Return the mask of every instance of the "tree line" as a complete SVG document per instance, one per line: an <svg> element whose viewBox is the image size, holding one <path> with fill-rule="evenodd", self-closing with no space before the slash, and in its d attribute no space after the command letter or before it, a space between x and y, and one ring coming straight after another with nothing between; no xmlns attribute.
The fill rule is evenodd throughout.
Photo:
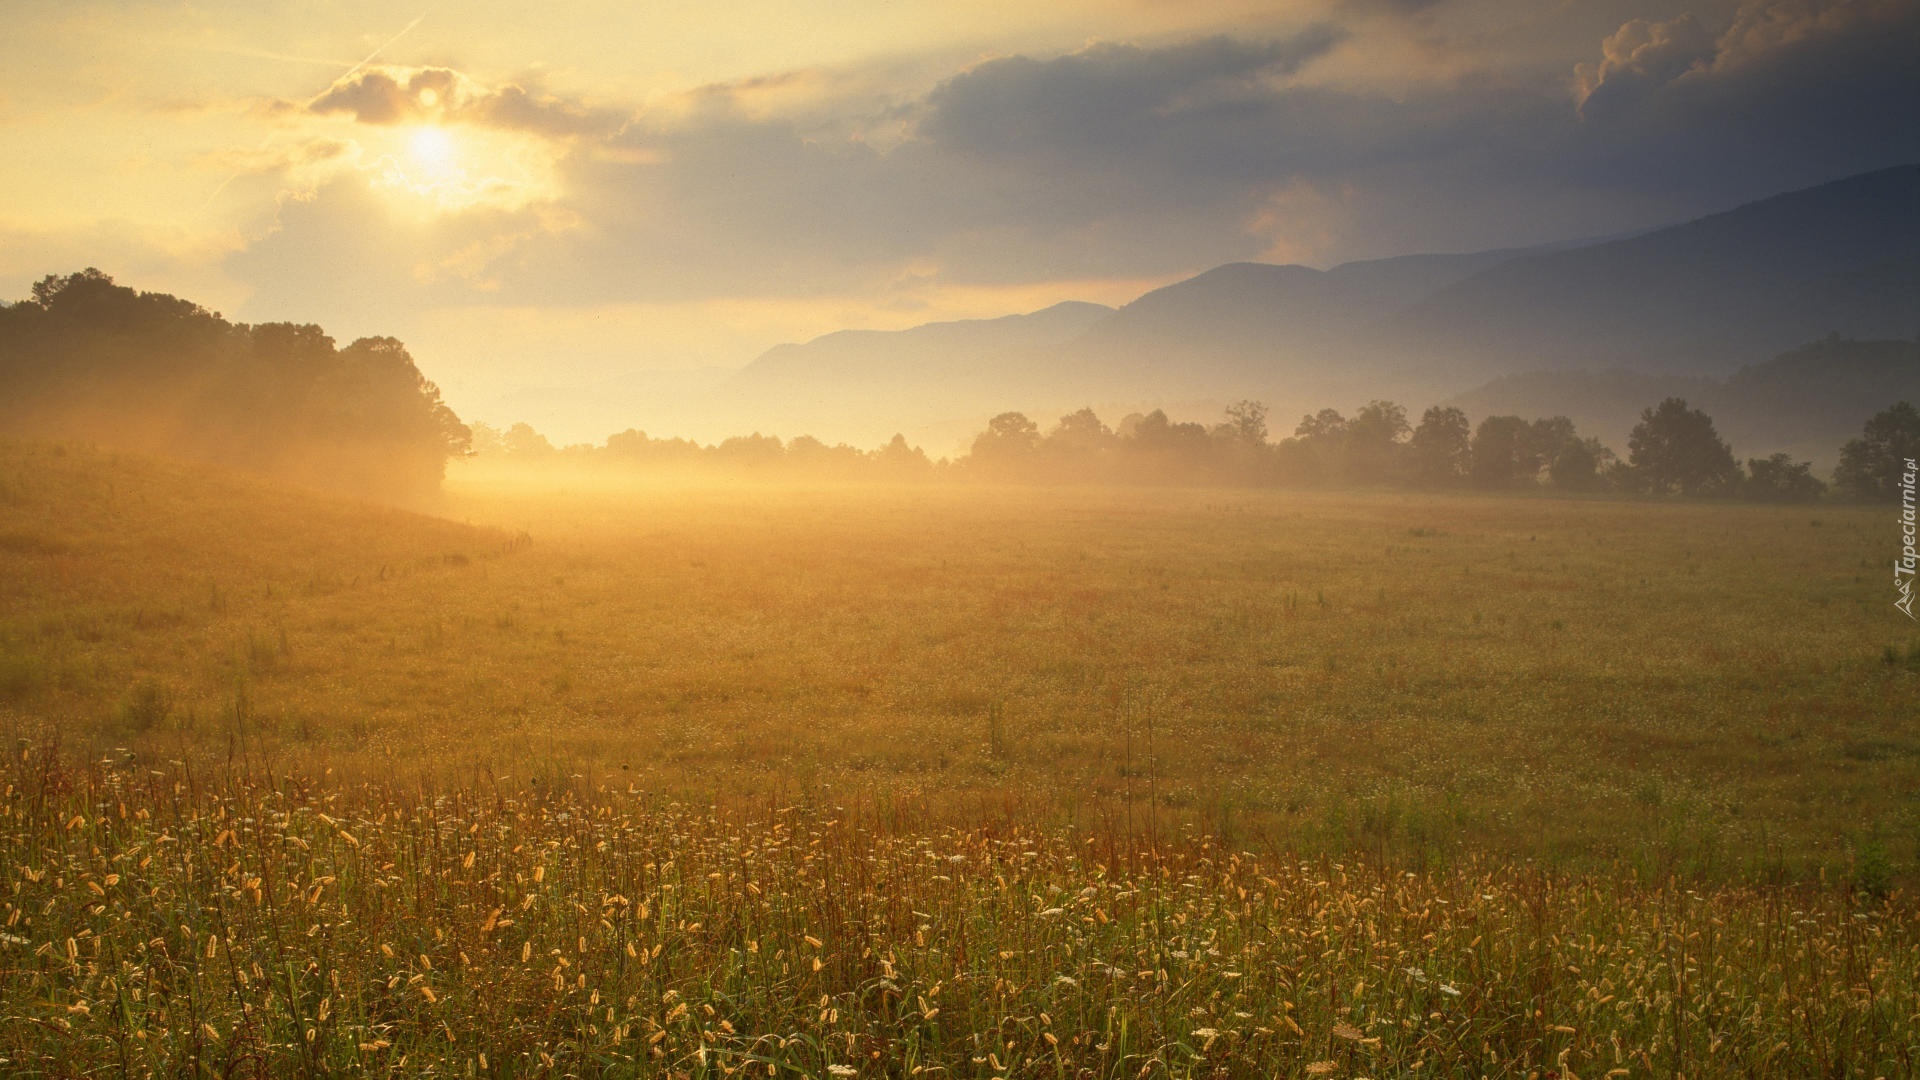
<svg viewBox="0 0 1920 1080"><path fill-rule="evenodd" d="M899 434L874 451L864 451L845 443L829 444L806 434L787 440L757 432L707 445L682 437L657 438L632 428L609 436L604 445L574 444L559 447L524 421L502 430L478 421L472 425L472 458L483 463L499 463L536 468L557 466L606 469L661 470L732 475L746 474L831 480L919 480L953 472L952 462L934 460Z"/></svg>
<svg viewBox="0 0 1920 1080"><path fill-rule="evenodd" d="M963 467L998 480L1180 482L1363 486L1389 484L1491 490L1526 489L1739 498L1781 502L1811 501L1829 493L1829 484L1813 474L1811 463L1781 453L1740 463L1707 414L1677 396L1646 407L1629 437L1624 458L1562 416L1528 420L1516 415L1487 416L1476 424L1458 407L1433 406L1413 425L1404 407L1389 401L1370 401L1349 417L1331 408L1303 416L1290 438L1270 440L1267 408L1257 400L1234 403L1214 425L1172 421L1161 411L1130 415L1110 429L1090 408L1067 414L1046 432L1018 411L997 415L974 440ZM1860 437L1845 444L1833 483L1844 497L1873 500L1893 498L1906 460L1920 453L1920 413L1903 401L1868 420Z"/></svg>
<svg viewBox="0 0 1920 1080"><path fill-rule="evenodd" d="M289 323L238 324L187 300L156 292L138 292L91 268L71 275L46 277L32 287L30 298L0 307L0 432L25 437L82 438L129 448L221 463L323 486L386 497L415 498L438 489L447 459L467 452L470 433L420 371L402 343L390 337L364 337L342 348L318 326Z"/></svg>
<svg viewBox="0 0 1920 1080"><path fill-rule="evenodd" d="M22 302L0 305L0 433L32 437L72 437L228 464L366 494L413 497L438 489L447 460L468 456L530 464L570 463L855 480L978 479L1003 482L1365 486L1394 484L1491 490L1536 488L1803 501L1823 497L1829 484L1786 453L1739 462L1705 413L1674 397L1645 408L1622 457L1564 417L1487 416L1475 424L1457 407L1429 407L1416 425L1398 403L1375 400L1348 416L1330 408L1303 417L1289 438L1272 439L1265 404L1248 400L1232 404L1213 425L1170 419L1163 410L1130 414L1111 428L1089 407L1067 414L1046 431L1019 411L996 415L956 460L934 459L900 435L871 451L803 436L788 440L756 433L707 445L628 429L597 446L556 447L525 423L503 430L460 422L397 339L364 337L341 349L318 325L288 323L238 324L179 297L127 288L92 268L39 281ZM1831 484L1846 498L1896 499L1906 461L1920 455L1920 413L1902 401L1873 417L1843 451Z"/></svg>
<svg viewBox="0 0 1920 1080"><path fill-rule="evenodd" d="M1785 453L1739 462L1706 413L1672 397L1645 409L1621 457L1595 437L1581 435L1568 417L1488 416L1475 425L1459 407L1434 406L1413 425L1403 407L1388 401L1370 401L1349 417L1329 408L1303 417L1290 438L1271 439L1266 405L1252 400L1234 403L1214 425L1173 421L1161 410L1129 415L1111 428L1089 407L1067 414L1046 431L1020 411L995 415L958 459L934 459L899 435L871 452L802 435L789 440L758 433L706 444L683 438L657 438L633 429L610 436L604 445L556 446L525 422L503 430L474 423L472 445L476 459L535 467L559 465L623 469L665 469L840 480L971 479L992 482L1287 486L1408 486L1490 490L1544 490L1741 498L1780 502L1809 502L1829 494L1829 483ZM1904 401L1877 415L1843 449L1833 484L1844 497L1878 500L1896 497L1904 461L1920 453L1920 414Z"/></svg>

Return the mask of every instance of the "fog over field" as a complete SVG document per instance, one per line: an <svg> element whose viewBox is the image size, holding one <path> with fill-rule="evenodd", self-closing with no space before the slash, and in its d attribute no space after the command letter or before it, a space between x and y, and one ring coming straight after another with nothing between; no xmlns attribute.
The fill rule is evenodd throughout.
<svg viewBox="0 0 1920 1080"><path fill-rule="evenodd" d="M0 1076L1200 1080L1227 1077L1915 1077L1920 1065L1920 625L1913 610L1920 420L1920 8L1907 0L1619 0L1556 6L1504 0L633 5L257 5L24 1L0 48L0 720Z"/></svg>

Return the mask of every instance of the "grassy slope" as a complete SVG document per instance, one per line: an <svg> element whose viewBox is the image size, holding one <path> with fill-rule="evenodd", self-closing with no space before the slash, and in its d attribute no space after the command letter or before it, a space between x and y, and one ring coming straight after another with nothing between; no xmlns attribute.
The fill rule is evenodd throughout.
<svg viewBox="0 0 1920 1080"><path fill-rule="evenodd" d="M374 607L390 602L403 583L416 590L514 546L506 534L276 485L241 474L80 447L0 442L0 709L55 719L81 739L188 734L262 674L276 672L335 681L352 677L340 665L374 643L345 635L333 641L326 668L295 665L287 626L339 599ZM174 699L168 712L119 716L130 692L146 683Z"/></svg>

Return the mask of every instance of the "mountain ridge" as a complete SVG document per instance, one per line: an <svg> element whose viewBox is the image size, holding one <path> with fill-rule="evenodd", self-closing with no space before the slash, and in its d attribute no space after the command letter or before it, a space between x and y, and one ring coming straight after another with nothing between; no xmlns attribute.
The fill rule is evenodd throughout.
<svg viewBox="0 0 1920 1080"><path fill-rule="evenodd" d="M813 430L869 442L899 430L975 425L996 412L1021 409L1041 418L1091 403L1110 409L1215 408L1242 397L1264 400L1277 418L1384 397L1413 406L1457 396L1496 377L1528 372L1632 369L1662 376L1718 378L1832 334L1863 340L1905 339L1920 330L1920 164L1908 164L1783 193L1676 224L1597 239L1456 254L1415 254L1345 263L1325 270L1290 264L1230 262L1147 292L1116 309L1070 301L1021 315L926 324L900 331L843 331L769 349L725 382L726 407L744 426Z"/></svg>

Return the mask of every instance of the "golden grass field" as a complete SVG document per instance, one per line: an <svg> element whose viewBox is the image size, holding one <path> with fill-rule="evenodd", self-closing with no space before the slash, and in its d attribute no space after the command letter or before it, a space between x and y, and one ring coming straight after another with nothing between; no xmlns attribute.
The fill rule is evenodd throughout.
<svg viewBox="0 0 1920 1080"><path fill-rule="evenodd" d="M0 446L0 714L10 730L0 1068L23 1075L318 1075L365 1070L425 1075L1445 1076L1912 1075L1920 1041L1920 918L1907 891L1920 861L1920 641L1892 609L1886 510L1379 492L672 484L583 475L531 480L455 469L433 517L306 494L231 475L75 447Z"/></svg>

